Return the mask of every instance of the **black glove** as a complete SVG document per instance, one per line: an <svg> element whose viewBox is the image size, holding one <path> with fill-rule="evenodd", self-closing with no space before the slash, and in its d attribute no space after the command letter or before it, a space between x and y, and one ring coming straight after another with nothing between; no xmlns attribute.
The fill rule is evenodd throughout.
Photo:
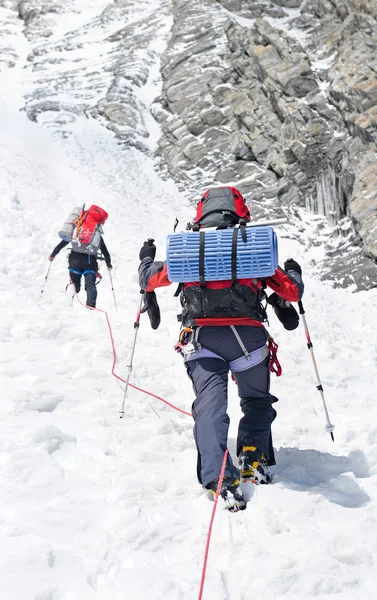
<svg viewBox="0 0 377 600"><path fill-rule="evenodd" d="M154 330L158 328L161 322L161 318L160 311L155 292L143 292L144 305L141 310L141 313L147 312L149 317L151 326Z"/></svg>
<svg viewBox="0 0 377 600"><path fill-rule="evenodd" d="M302 270L300 266L294 259L290 258L289 258L285 261L284 265L284 269L285 271L292 270L296 272L301 276L302 274Z"/></svg>
<svg viewBox="0 0 377 600"><path fill-rule="evenodd" d="M113 267L112 267L111 263L110 263L106 265L108 270L112 270Z"/></svg>
<svg viewBox="0 0 377 600"><path fill-rule="evenodd" d="M153 261L154 260L156 253L156 247L153 242L155 241L152 239L147 239L149 240L145 241L141 249L140 250L139 257L141 261L147 257L151 257Z"/></svg>
<svg viewBox="0 0 377 600"><path fill-rule="evenodd" d="M297 328L299 323L299 316L295 308L291 304L290 302L280 297L277 293L272 293L268 299L268 303L272 306L277 317L283 325L285 329L289 330L293 330Z"/></svg>

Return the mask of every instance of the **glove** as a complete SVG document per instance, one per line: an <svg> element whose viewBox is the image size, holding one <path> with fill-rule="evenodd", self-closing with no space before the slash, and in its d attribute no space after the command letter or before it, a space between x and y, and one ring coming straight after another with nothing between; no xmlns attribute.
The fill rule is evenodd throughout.
<svg viewBox="0 0 377 600"><path fill-rule="evenodd" d="M113 268L111 264L107 264L107 268L108 270L112 270L112 268Z"/></svg>
<svg viewBox="0 0 377 600"><path fill-rule="evenodd" d="M285 329L289 330L293 330L297 328L299 323L299 316L295 308L291 304L290 302L284 299L277 294L274 293L269 296L268 300L268 304L272 305L276 315L279 320L283 325Z"/></svg>
<svg viewBox="0 0 377 600"><path fill-rule="evenodd" d="M145 258L148 257L152 258L152 260L154 260L156 253L156 247L153 242L155 241L151 238L144 242L144 243L139 253L139 257L141 261Z"/></svg>
<svg viewBox="0 0 377 600"><path fill-rule="evenodd" d="M285 261L284 266L284 270L286 271L291 270L297 272L301 277L302 273L302 270L300 266L294 259L290 258L289 258Z"/></svg>
<svg viewBox="0 0 377 600"><path fill-rule="evenodd" d="M268 305L269 304L274 307L276 306L279 301L281 301L285 302L285 300L278 295L278 294L274 292L267 298Z"/></svg>
<svg viewBox="0 0 377 600"><path fill-rule="evenodd" d="M48 259L51 263L53 261L55 257L51 256L49 256Z"/></svg>
<svg viewBox="0 0 377 600"><path fill-rule="evenodd" d="M141 313L147 312L149 317L152 329L156 330L160 326L161 318L160 311L155 292L143 292L144 305L141 310Z"/></svg>

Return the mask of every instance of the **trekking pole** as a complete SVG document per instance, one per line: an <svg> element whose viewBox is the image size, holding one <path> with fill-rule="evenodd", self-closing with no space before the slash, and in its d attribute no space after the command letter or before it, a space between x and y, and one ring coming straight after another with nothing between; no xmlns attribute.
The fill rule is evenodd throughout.
<svg viewBox="0 0 377 600"><path fill-rule="evenodd" d="M109 275L110 277L111 287L113 294L115 309L117 312L117 305L115 295L113 284L112 276L111 274L111 270L108 270Z"/></svg>
<svg viewBox="0 0 377 600"><path fill-rule="evenodd" d="M51 260L46 274L44 280L44 282L41 289L40 294L40 299L44 291L44 288L46 284L49 274L52 263L52 261Z"/></svg>
<svg viewBox="0 0 377 600"><path fill-rule="evenodd" d="M124 392L123 399L120 412L120 418L124 418L124 408L127 397L128 388L130 376L132 371L133 360L135 349L138 330L139 329L141 312L143 301L144 296L141 295L141 297L136 319L134 323L134 327L135 331L131 353L130 360L129 364L127 365L128 373L125 382L125 387ZM143 291L141 290L140 294L143 294Z"/></svg>
<svg viewBox="0 0 377 600"><path fill-rule="evenodd" d="M318 368L317 366L312 343L305 315L305 311L301 299L298 302L299 312L302 317L303 322L306 336L307 340L307 346L311 353L314 368L317 380L317 390L320 392L326 417L327 423L326 427L326 431L330 433L332 439L334 442L334 435L333 433L335 426L331 423L324 395L324 390L320 378Z"/></svg>

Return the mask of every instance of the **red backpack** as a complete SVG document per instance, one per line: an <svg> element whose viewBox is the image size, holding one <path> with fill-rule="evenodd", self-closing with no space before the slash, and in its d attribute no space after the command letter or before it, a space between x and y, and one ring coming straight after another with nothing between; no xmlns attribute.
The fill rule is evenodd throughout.
<svg viewBox="0 0 377 600"><path fill-rule="evenodd" d="M198 204L195 219L192 225L192 229L197 230L201 228L215 227L221 229L244 221L245 223L251 221L250 212L241 193L236 188L224 186L223 187L211 188L206 191Z"/></svg>
<svg viewBox="0 0 377 600"><path fill-rule="evenodd" d="M101 241L102 226L108 218L108 213L98 206L94 205L91 205L88 210L83 210L79 218L73 234L72 243L72 249L77 252L96 255L100 247Z"/></svg>
<svg viewBox="0 0 377 600"><path fill-rule="evenodd" d="M80 240L79 241L84 244L90 244L96 229L101 225L104 224L108 217L108 213L101 208L95 205L91 205L87 211L83 210L78 223L75 238Z"/></svg>
<svg viewBox="0 0 377 600"><path fill-rule="evenodd" d="M247 279L233 281L233 280L205 282L200 281L182 284L177 288L176 295L182 292L181 302L183 310L181 318L183 325L189 326L198 325L218 325L231 324L233 319L245 319L245 323L251 320L262 322L266 320L266 313L262 303L263 298L260 284L257 280ZM231 227L239 223L242 237L246 236L246 223L251 221L250 212L241 193L234 187L223 186L218 188L211 188L206 191L197 206L196 217L189 228L195 231L212 227L220 229Z"/></svg>

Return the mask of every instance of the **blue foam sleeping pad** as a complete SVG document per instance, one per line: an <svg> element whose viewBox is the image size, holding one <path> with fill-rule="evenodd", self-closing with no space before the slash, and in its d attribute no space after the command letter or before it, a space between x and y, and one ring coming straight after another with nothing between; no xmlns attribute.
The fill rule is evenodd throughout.
<svg viewBox="0 0 377 600"><path fill-rule="evenodd" d="M237 249L237 279L248 278L258 278L272 276L275 272L278 265L278 247L276 234L271 226L254 226L245 228L247 239L246 244L242 239L240 230L238 230ZM190 231L171 234L167 236L167 244L166 253L167 259L168 277L171 282L194 282L200 280L199 269L199 255L200 233ZM205 230L204 273L205 281L232 280L232 243L233 229Z"/></svg>

